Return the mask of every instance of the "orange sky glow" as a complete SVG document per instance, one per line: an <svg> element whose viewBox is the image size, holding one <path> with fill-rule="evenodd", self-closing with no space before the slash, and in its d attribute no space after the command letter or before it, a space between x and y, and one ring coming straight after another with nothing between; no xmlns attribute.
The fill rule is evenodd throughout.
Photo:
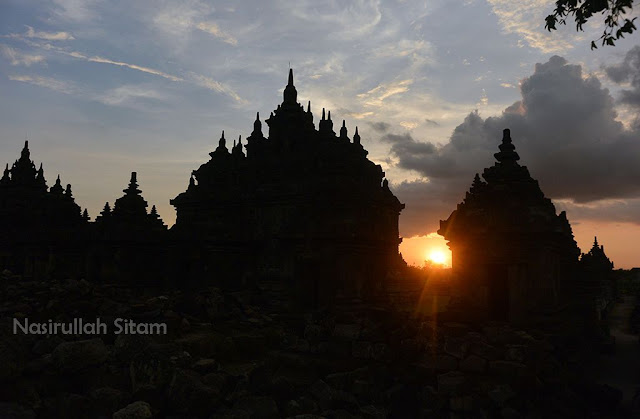
<svg viewBox="0 0 640 419"><path fill-rule="evenodd" d="M637 239L640 235L640 225L625 223L583 221L571 223L574 236L582 252L586 252L592 247L594 236L598 236L598 242L604 246L605 252L614 264L614 268L628 269L640 266L640 247L637 243ZM404 238L399 249L408 265L422 266L434 251L443 252L446 257L445 266L451 266L451 253L446 244L446 239L434 232L426 236L416 236L409 238Z"/></svg>

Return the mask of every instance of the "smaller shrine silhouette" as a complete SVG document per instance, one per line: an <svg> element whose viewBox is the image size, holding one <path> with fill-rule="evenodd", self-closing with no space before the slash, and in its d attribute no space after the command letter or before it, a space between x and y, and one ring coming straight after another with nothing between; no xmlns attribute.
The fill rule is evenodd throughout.
<svg viewBox="0 0 640 419"><path fill-rule="evenodd" d="M574 282L580 252L575 241L565 212L557 213L551 200L545 197L536 180L531 177L527 168L518 164L519 156L512 141L509 129L505 129L494 166L485 169L481 178L477 173L464 199L451 214L447 220L441 221L438 233L445 237L452 252L452 270L466 307L476 307L491 320L522 321L532 318L538 312L561 307Z"/></svg>
<svg viewBox="0 0 640 419"><path fill-rule="evenodd" d="M90 245L87 250L87 275L90 279L109 282L117 282L142 286L161 286L167 284L167 269L166 260L168 233L167 227L160 218L155 205L147 212L148 203L142 196L142 192L139 188L136 172L132 172L128 186L123 190L124 195L114 201L113 210L107 202L91 227Z"/></svg>
<svg viewBox="0 0 640 419"><path fill-rule="evenodd" d="M26 141L19 157L11 167L7 164L0 182L0 267L29 277L46 278L54 275L77 274L83 270L82 250L88 224L74 198L70 183L63 187L59 174L52 188L48 188L42 163L37 170L31 158L28 141Z"/></svg>
<svg viewBox="0 0 640 419"><path fill-rule="evenodd" d="M616 281L613 272L614 264L607 256L604 250L604 245L598 243L597 237L594 237L594 242L590 250L586 253L581 254L580 261L580 274L590 290L592 294L596 296L596 309L597 321L601 321L605 319L610 308L618 297L618 290Z"/></svg>

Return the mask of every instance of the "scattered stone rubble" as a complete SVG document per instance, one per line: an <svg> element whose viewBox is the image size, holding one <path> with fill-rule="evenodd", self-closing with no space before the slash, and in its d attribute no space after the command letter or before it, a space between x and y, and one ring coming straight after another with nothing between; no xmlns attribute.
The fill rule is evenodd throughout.
<svg viewBox="0 0 640 419"><path fill-rule="evenodd" d="M532 331L516 330L498 322L482 327L402 314L383 306L302 314L280 312L261 298L260 292L222 292L214 287L197 292L152 292L69 280L58 282L25 282L6 274L0 284L0 383L0 416L18 418L277 418L281 417L304 418L490 418L613 417L622 395L618 390L590 382L578 341L572 346L557 338ZM78 316L88 321L97 317L108 323L116 317L167 324L168 335L29 336L12 333L12 318L26 318L33 322L51 319L64 322Z"/></svg>

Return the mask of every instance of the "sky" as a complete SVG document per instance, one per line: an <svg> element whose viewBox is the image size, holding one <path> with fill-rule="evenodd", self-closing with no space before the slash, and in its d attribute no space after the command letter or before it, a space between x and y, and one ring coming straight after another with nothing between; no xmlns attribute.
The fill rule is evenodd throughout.
<svg viewBox="0 0 640 419"><path fill-rule="evenodd" d="M493 164L502 129L509 128L521 160L559 211L566 211L579 247L588 252L595 235L617 268L640 267L640 103L640 34L629 35L614 47L588 48L604 30L598 16L579 33L571 23L550 34L544 28L544 17L552 12L554 1L464 0L243 1L167 0L1 0L0 13L0 163L13 163L28 138L33 160L42 164L50 187L59 173L63 184L71 183L75 200L95 218L105 204L119 198L134 170L144 197L171 226L176 213L168 201L186 189L191 171L207 161L223 129L227 139L249 136L257 112L266 117L281 101L289 67L293 68L300 103L310 102L317 121L322 108L331 109L334 122L345 120L350 137L357 126L370 159L383 167L392 190L407 207L400 216L401 250L407 262L420 265L434 250L446 250L445 240L435 232L463 198L476 173Z"/></svg>

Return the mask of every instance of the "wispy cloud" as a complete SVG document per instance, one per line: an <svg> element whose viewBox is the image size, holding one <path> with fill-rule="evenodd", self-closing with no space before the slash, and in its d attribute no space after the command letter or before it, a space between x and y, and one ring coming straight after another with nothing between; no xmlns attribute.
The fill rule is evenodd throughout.
<svg viewBox="0 0 640 419"><path fill-rule="evenodd" d="M106 104L116 106L129 106L134 107L134 103L141 99L146 101L150 100L154 100L156 101L165 99L167 96L150 87L137 85L125 85L109 90L98 98L98 100Z"/></svg>
<svg viewBox="0 0 640 419"><path fill-rule="evenodd" d="M410 130L415 129L418 125L418 123L409 121L401 121L400 124L403 127L408 130Z"/></svg>
<svg viewBox="0 0 640 419"><path fill-rule="evenodd" d="M240 104L244 104L249 103L240 97L237 93L227 86L211 78L205 76L192 73L192 77L195 83L200 86L208 89L214 91L225 94L231 97Z"/></svg>
<svg viewBox="0 0 640 419"><path fill-rule="evenodd" d="M527 44L531 47L539 50L544 53L551 53L564 52L574 47L571 43L553 33L548 32L543 28L544 17L551 12L553 6L551 2L544 0L523 0L516 2L509 0L488 0L505 33L514 33L520 35ZM524 46L519 42L519 46Z"/></svg>
<svg viewBox="0 0 640 419"><path fill-rule="evenodd" d="M27 31L22 34L11 34L8 36L15 38L31 38L47 40L52 41L58 41L73 40L75 39L71 33L62 31L56 32L35 31L33 27L27 26Z"/></svg>
<svg viewBox="0 0 640 419"><path fill-rule="evenodd" d="M485 89L482 89L482 94L479 102L478 105L486 106L489 104L489 100L486 92Z"/></svg>
<svg viewBox="0 0 640 419"><path fill-rule="evenodd" d="M382 105L384 100L394 95L400 94L408 91L410 86L413 82L412 78L400 81L386 84L381 84L365 93L359 94L358 97L364 100L365 105L378 107Z"/></svg>
<svg viewBox="0 0 640 419"><path fill-rule="evenodd" d="M81 22L88 22L96 16L95 7L101 0L53 0L54 7L54 12L60 19Z"/></svg>
<svg viewBox="0 0 640 419"><path fill-rule="evenodd" d="M63 93L67 94L71 94L77 91L77 89L72 83L64 81L57 80L53 78L47 77L38 76L18 75L10 75L9 79L13 81L17 81L43 87Z"/></svg>
<svg viewBox="0 0 640 419"><path fill-rule="evenodd" d="M190 71L188 78L182 77L144 66L110 59L99 56L89 56L83 53L76 51L69 51L63 48L48 44L42 44L31 41L26 41L30 46L37 47L49 51L53 51L67 56L85 61L106 64L123 67L164 78L176 82L185 82L192 83L201 87L224 94L232 98L239 104L249 103L242 98L230 87L212 78L207 77Z"/></svg>
<svg viewBox="0 0 640 419"><path fill-rule="evenodd" d="M331 2L325 3L322 7L318 7L317 1L311 0L300 0L293 3L289 2L280 2L283 9L287 9L287 13L291 14L293 18L301 20L305 22L321 23L332 27L329 38L352 39L360 37L369 33L382 21L382 12L380 0L360 0L352 2L349 4L338 2Z"/></svg>
<svg viewBox="0 0 640 419"><path fill-rule="evenodd" d="M28 67L35 63L44 62L45 60L44 56L40 55L35 55L27 54L10 47L6 45L0 44L0 51L9 61L11 65L15 66L22 65Z"/></svg>
<svg viewBox="0 0 640 419"><path fill-rule="evenodd" d="M220 39L224 42L234 46L238 44L238 41L234 37L220 29L218 25L212 22L201 22L196 25L196 28L200 30L208 33Z"/></svg>
<svg viewBox="0 0 640 419"><path fill-rule="evenodd" d="M62 50L58 50L61 52L72 57L92 62L108 64L124 67L165 78L166 79L174 81L184 81L184 79L180 77L165 73L151 68L128 63L124 62L116 61L98 56L88 56L76 51L69 52Z"/></svg>

